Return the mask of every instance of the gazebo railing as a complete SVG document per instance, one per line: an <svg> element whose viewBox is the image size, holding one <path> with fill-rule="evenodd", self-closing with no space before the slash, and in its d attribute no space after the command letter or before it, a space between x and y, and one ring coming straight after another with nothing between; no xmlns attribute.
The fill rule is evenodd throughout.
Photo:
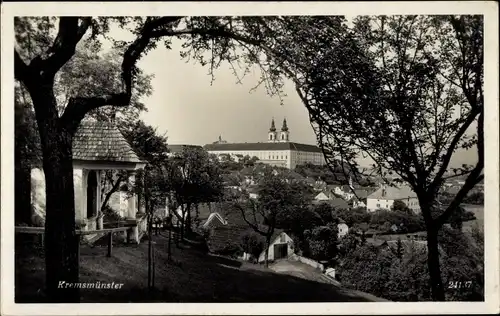
<svg viewBox="0 0 500 316"><path fill-rule="evenodd" d="M107 256L111 257L112 253L113 233L120 232L125 232L135 226L133 225L128 225L122 227L108 228L97 230L76 230L76 234L80 236L90 235L95 234L107 234L108 241L107 250ZM41 244L43 245L44 241L45 227L33 227L15 226L15 233L24 234L32 234L41 236Z"/></svg>

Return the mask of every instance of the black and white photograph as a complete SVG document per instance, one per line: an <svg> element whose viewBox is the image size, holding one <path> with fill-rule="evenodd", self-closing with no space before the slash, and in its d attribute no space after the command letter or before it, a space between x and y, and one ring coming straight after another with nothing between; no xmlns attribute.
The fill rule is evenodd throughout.
<svg viewBox="0 0 500 316"><path fill-rule="evenodd" d="M190 2L2 3L2 265L2 315L93 314L313 314L499 313L499 192L498 3L492 1L416 2Z"/></svg>

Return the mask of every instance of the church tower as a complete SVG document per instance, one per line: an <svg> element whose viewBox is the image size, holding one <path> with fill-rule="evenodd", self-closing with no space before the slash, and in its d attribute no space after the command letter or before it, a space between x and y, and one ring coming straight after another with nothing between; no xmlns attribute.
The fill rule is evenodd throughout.
<svg viewBox="0 0 500 316"><path fill-rule="evenodd" d="M277 134L275 126L274 117L272 120L270 129L268 135L268 142L276 142L277 140Z"/></svg>
<svg viewBox="0 0 500 316"><path fill-rule="evenodd" d="M282 142L289 142L289 130L287 126L287 123L286 118L284 118L282 127L281 129L279 141Z"/></svg>

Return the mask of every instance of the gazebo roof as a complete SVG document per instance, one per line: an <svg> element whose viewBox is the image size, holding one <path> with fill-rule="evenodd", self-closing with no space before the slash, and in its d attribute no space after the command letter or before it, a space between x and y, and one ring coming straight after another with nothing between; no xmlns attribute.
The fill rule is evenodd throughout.
<svg viewBox="0 0 500 316"><path fill-rule="evenodd" d="M99 161L117 163L140 163L142 162L132 148L115 124L101 121L93 121L86 120L82 121L73 138L73 159L84 161Z"/></svg>

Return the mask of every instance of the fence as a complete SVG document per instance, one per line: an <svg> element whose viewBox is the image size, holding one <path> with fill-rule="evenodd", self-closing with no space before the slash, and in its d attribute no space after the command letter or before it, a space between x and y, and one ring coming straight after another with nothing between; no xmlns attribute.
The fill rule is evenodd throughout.
<svg viewBox="0 0 500 316"><path fill-rule="evenodd" d="M324 265L314 260L304 257L294 254L288 258L292 259L290 260L298 261L302 263L306 264L310 266L322 270L320 271L324 271Z"/></svg>
<svg viewBox="0 0 500 316"><path fill-rule="evenodd" d="M112 256L113 233L118 232L125 232L131 228L131 226L125 226L123 227L109 228L97 230L76 230L76 234L80 236L91 235L103 234L107 234L108 241L107 246L107 256L110 257ZM40 235L40 242L43 246L44 240L45 227L23 227L15 226L15 232L21 234L27 234ZM127 242L130 242L127 237Z"/></svg>

